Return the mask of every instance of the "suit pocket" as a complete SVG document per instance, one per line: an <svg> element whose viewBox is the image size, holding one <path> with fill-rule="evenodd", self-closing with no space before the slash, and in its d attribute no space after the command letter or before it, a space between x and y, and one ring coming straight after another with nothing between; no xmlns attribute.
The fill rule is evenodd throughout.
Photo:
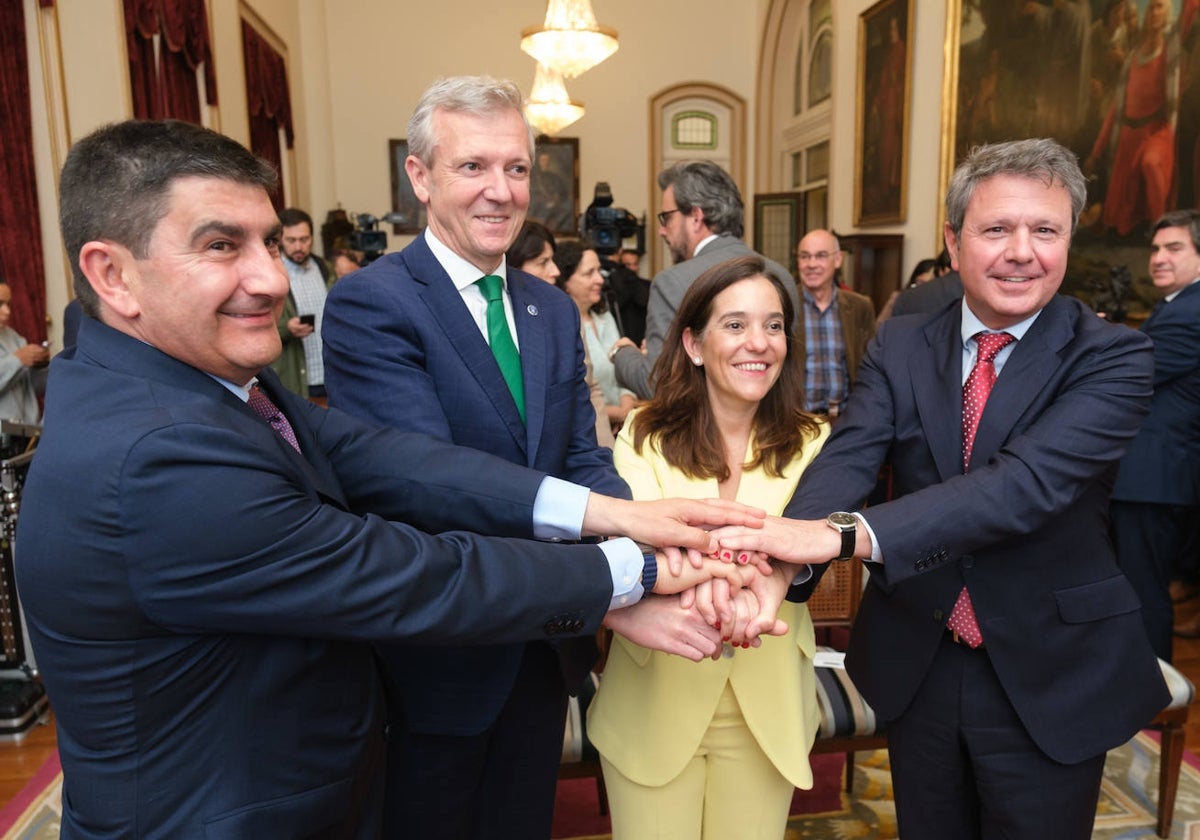
<svg viewBox="0 0 1200 840"><path fill-rule="evenodd" d="M556 415L550 410L561 405L570 404L578 392L578 382L568 380L555 383L547 389L546 407L549 414Z"/></svg>
<svg viewBox="0 0 1200 840"><path fill-rule="evenodd" d="M235 811L212 818L205 823L205 837L209 840L254 840L258 838L274 838L278 840L331 840L347 835L347 812L353 790L353 780L346 779L314 789L246 806Z"/></svg>
<svg viewBox="0 0 1200 840"><path fill-rule="evenodd" d="M652 651L633 642L618 634L614 634L613 639L614 643L640 668L645 668L649 662L651 657Z"/></svg>
<svg viewBox="0 0 1200 840"><path fill-rule="evenodd" d="M1136 594L1124 576L1118 575L1103 580L1056 591L1055 597L1061 618L1067 623L1084 623L1138 611L1141 605Z"/></svg>

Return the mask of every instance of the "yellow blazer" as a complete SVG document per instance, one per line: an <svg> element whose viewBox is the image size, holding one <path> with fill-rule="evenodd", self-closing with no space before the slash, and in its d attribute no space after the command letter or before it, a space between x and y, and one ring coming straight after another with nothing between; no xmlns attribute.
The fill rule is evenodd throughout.
<svg viewBox="0 0 1200 840"><path fill-rule="evenodd" d="M677 776L695 753L727 683L731 685L752 735L780 773L798 788L812 788L812 777L808 757L819 722L812 658L815 646L813 627L805 605L785 602L779 616L790 625L787 635L763 638L761 648L745 650L726 647L721 659L696 662L644 648L616 634L597 695L588 709L588 735L601 754L630 779L645 786L661 786ZM716 479L690 479L667 464L653 439L648 439L639 455L632 445L636 412L631 412L615 443L614 458L619 472L629 485L634 499L719 497ZM774 478L759 469L742 474L736 500L765 510L770 514L780 514L792 495L799 478L829 434L824 423L818 439L806 445L780 478Z"/></svg>

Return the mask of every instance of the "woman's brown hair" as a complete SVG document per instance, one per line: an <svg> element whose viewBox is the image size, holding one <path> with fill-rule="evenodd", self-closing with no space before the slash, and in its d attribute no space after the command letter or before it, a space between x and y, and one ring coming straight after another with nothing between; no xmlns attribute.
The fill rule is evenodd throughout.
<svg viewBox="0 0 1200 840"><path fill-rule="evenodd" d="M739 281L759 277L767 279L777 290L784 318L784 329L787 351L779 378L760 403L754 419L755 449L747 470L762 466L768 474L779 477L807 440L816 437L819 423L803 409L804 395L802 362L795 350L795 313L783 282L768 270L762 257L750 256L724 262L703 273L686 292L665 340L664 349L653 370L651 380L656 382L653 400L638 412L634 432L634 448L640 453L647 437L656 436L656 443L668 463L691 478L715 478L722 482L730 476L721 439L708 400L705 368L693 364L682 343L685 328L698 340L702 340L712 313L713 302L719 294Z"/></svg>

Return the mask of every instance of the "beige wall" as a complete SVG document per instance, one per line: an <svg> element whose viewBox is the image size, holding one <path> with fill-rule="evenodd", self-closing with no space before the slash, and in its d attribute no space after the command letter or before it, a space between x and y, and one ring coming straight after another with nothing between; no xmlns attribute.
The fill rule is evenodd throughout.
<svg viewBox="0 0 1200 840"><path fill-rule="evenodd" d="M320 212L340 202L346 209L379 215L391 209L387 140L406 137L406 122L423 88L440 75L485 73L510 78L528 92L534 73L534 61L519 49L519 29L542 22L545 0L510 0L504 3L470 0L424 4L418 17L407 4L383 0L328 1L325 14L332 104L333 194L313 194ZM585 105L586 115L560 135L580 138L580 210L584 210L598 179L610 182L616 204L638 215L658 210L648 193L648 97L665 87L691 80L715 81L753 102L759 21L763 4L723 0L598 0L592 5L599 21L618 30L621 49L605 62L567 85L572 97Z"/></svg>
<svg viewBox="0 0 1200 840"><path fill-rule="evenodd" d="M208 114L208 122L243 143L249 138L239 24L244 13L252 17L286 50L297 141L286 172L290 201L311 211L318 223L333 206L379 215L391 209L387 139L406 137L406 121L422 89L440 74L485 73L512 78L527 91L533 79L534 61L519 50L519 29L542 21L545 0L447 0L419 5L391 0L208 0L220 105ZM658 90L687 81L713 82L734 91L747 102L747 173L756 172L754 135L758 58L763 25L775 0L593 0L597 19L619 31L621 48L612 58L568 85L573 98L586 104L586 116L562 134L579 138L581 211L599 179L610 182L617 205L652 218L658 197L650 190L648 101ZM37 10L36 0L24 0L29 20L40 22L30 37L38 173L47 267L48 308L55 320L69 296L69 280L57 236L53 178L68 143L99 125L130 115L121 0L59 0L51 10ZM915 12L912 136L910 148L908 219L904 225L870 229L906 234L905 267L933 251L937 243L939 140L944 4L921 2ZM853 164L857 17L872 0L837 0L835 11L833 145L830 220L841 231L853 230Z"/></svg>

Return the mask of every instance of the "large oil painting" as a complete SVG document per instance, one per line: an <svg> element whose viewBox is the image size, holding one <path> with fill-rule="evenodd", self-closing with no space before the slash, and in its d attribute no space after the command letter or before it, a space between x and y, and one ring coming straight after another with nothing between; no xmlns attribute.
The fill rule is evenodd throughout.
<svg viewBox="0 0 1200 840"><path fill-rule="evenodd" d="M855 226L904 222L906 201L910 91L911 0L881 0L859 16L859 30L855 210Z"/></svg>
<svg viewBox="0 0 1200 840"><path fill-rule="evenodd" d="M1075 238L1064 290L1104 309L1127 277L1131 282L1127 302L1135 321L1156 299L1147 268L1149 227L1165 210L1197 206L1200 188L1200 0L949 0L947 43L958 64L949 68L944 107L945 139L943 179L970 148L980 143L1027 137L1052 136L1075 152L1089 180L1088 200Z"/></svg>

